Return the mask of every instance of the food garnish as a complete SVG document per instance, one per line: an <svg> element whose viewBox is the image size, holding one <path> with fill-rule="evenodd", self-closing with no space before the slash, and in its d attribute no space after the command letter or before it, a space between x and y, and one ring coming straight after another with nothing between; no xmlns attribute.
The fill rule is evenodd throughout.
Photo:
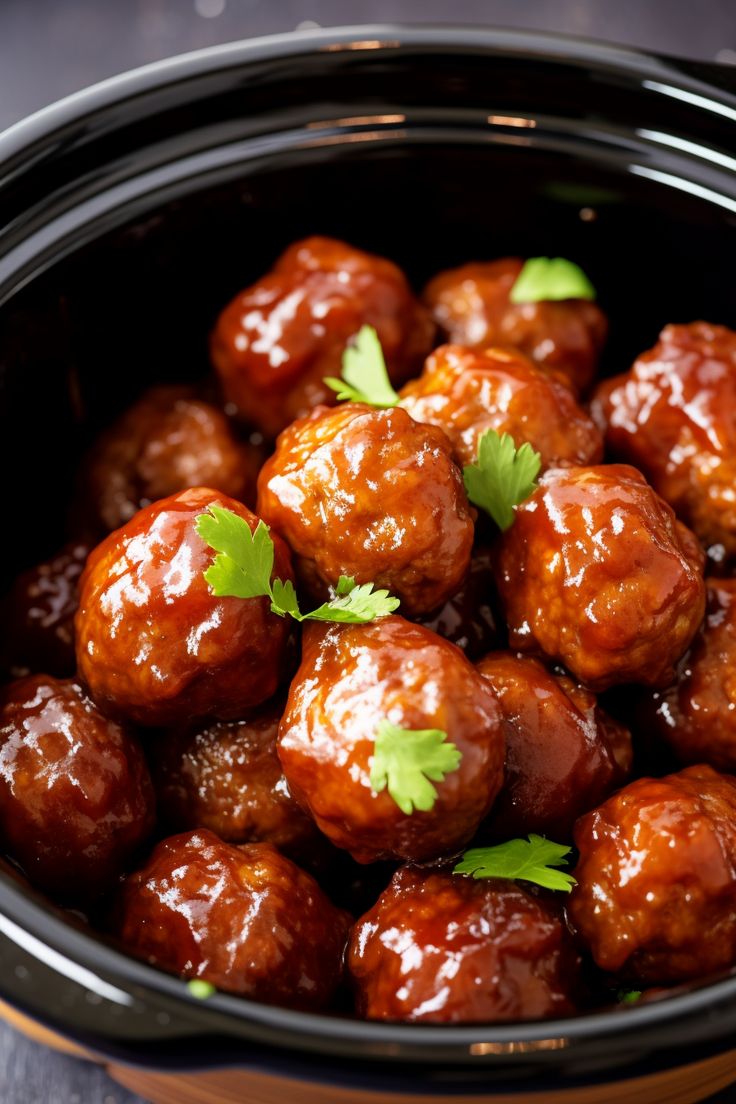
<svg viewBox="0 0 736 1104"><path fill-rule="evenodd" d="M379 725L375 735L375 747L370 777L371 786L377 794L386 789L391 797L405 815L411 815L415 810L428 811L433 809L438 792L432 782L442 782L446 775L458 769L463 754L448 740L446 732L438 729L414 730L404 729L384 719Z"/></svg>
<svg viewBox="0 0 736 1104"><path fill-rule="evenodd" d="M571 299L580 299L595 300L596 292L589 279L578 265L563 258L536 257L527 260L510 291L509 300L515 304L531 303L541 301L557 301Z"/></svg>
<svg viewBox="0 0 736 1104"><path fill-rule="evenodd" d="M555 843L532 832L526 839L515 839L493 846L470 849L463 854L462 859L454 868L453 873L471 875L476 879L488 877L527 881L548 889L569 892L576 883L571 874L555 868L568 863L566 857L571 850L570 846Z"/></svg>
<svg viewBox="0 0 736 1104"><path fill-rule="evenodd" d="M347 346L342 357L342 378L327 377L323 380L332 390L336 391L338 400L347 400L383 408L397 406L400 397L392 386L388 374L381 345L376 331L371 325L364 325L357 334L352 343Z"/></svg>
<svg viewBox="0 0 736 1104"><path fill-rule="evenodd" d="M487 512L502 530L508 529L514 521L515 515L514 507L530 496L538 485L536 479L541 467L541 457L528 442L518 448L509 434L500 435L494 430L488 429L480 437L478 443L477 462L464 466L463 475L466 492L470 501Z"/></svg>

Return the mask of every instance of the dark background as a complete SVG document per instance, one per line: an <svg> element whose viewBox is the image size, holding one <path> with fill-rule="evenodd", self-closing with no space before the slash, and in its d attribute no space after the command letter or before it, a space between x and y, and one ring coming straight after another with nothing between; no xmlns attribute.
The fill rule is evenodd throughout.
<svg viewBox="0 0 736 1104"><path fill-rule="evenodd" d="M290 31L302 26L332 26L371 22L462 22L537 29L597 38L652 51L736 65L736 0L429 0L134 0L0 0L0 130L60 97L111 75L170 55L256 35ZM0 1024L0 1101L4 1104L143 1104L110 1081L100 1069L48 1052ZM736 1104L736 1089L715 1097L711 1104Z"/></svg>

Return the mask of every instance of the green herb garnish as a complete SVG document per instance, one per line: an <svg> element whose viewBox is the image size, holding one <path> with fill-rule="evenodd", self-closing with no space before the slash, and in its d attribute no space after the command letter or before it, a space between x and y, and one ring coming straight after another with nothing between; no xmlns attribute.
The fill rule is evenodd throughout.
<svg viewBox="0 0 736 1104"><path fill-rule="evenodd" d="M548 889L569 892L576 883L571 874L553 868L568 864L566 858L572 848L548 840L536 834L530 834L527 840L515 839L496 846L475 848L465 852L460 863L455 866L453 873L472 875L475 879L488 877L525 880Z"/></svg>
<svg viewBox="0 0 736 1104"><path fill-rule="evenodd" d="M392 386L388 374L380 342L376 331L372 326L364 325L355 337L353 343L346 347L342 360L342 378L328 377L323 380L332 390L336 391L338 400L346 400L363 403L377 407L395 407L399 400L399 396Z"/></svg>
<svg viewBox="0 0 736 1104"><path fill-rule="evenodd" d="M464 466L463 474L465 487L469 500L487 512L502 530L508 529L515 519L514 506L519 504L531 495L537 486L536 479L541 467L541 456L526 442L517 449L513 440L508 434L499 435L495 430L487 430L480 436L478 444L477 463Z"/></svg>
<svg viewBox="0 0 736 1104"><path fill-rule="evenodd" d="M274 545L267 526L261 520L253 533L245 520L233 512L212 503L196 520L196 532L217 554L213 563L203 574L215 596L230 596L242 598L267 597L271 599L271 611L280 616L289 616L298 621L313 620L359 624L371 622L396 610L400 602L386 590L374 590L372 583L357 585L352 577L340 576L334 598L308 613L301 613L294 587L290 580L271 579L274 561Z"/></svg>
<svg viewBox="0 0 736 1104"><path fill-rule="evenodd" d="M525 263L510 291L510 302L517 304L530 303L540 301L556 301L570 299L581 299L594 300L596 296L595 289L581 268L572 262L563 258L536 257L528 259Z"/></svg>
<svg viewBox="0 0 736 1104"><path fill-rule="evenodd" d="M642 998L642 991L632 990L619 990L617 994L617 1000L622 1004L635 1004Z"/></svg>
<svg viewBox="0 0 736 1104"><path fill-rule="evenodd" d="M405 815L411 815L414 810L427 811L432 809L437 797L437 791L431 782L440 782L459 767L462 756L457 747L447 739L447 733L439 729L417 730L404 729L384 719L379 725L375 737L375 747L370 777L371 786L377 794L386 789L391 797Z"/></svg>
<svg viewBox="0 0 736 1104"><path fill-rule="evenodd" d="M196 978L188 981L187 986L190 995L198 999L206 999L212 996L216 993L216 987L209 982L200 978Z"/></svg>

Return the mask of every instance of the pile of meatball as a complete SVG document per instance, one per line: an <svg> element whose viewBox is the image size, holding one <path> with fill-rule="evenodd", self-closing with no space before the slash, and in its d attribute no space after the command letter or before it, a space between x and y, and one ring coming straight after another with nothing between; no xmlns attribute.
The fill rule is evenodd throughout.
<svg viewBox="0 0 736 1104"><path fill-rule="evenodd" d="M393 1021L490 1022L538 1019L609 1006L622 990L644 1000L736 964L736 332L707 322L671 325L615 378L596 379L608 321L595 302L575 299L516 303L510 293L524 262L511 258L470 264L436 275L418 298L395 263L317 236L295 244L220 313L211 337L212 376L200 386L154 387L102 434L82 464L70 512L70 544L17 579L4 599L0 720L0 844L11 872L148 963L227 992L271 1004ZM204 576L215 554L196 530L197 518L213 504L234 512L253 532L262 519L274 540L273 577L294 582L303 607L329 599L342 575L386 589L401 601L398 612L361 624L292 621L273 612L268 597L216 596ZM375 734L385 720L404 730L441 730L461 754L460 765L436 782L432 808L407 812L370 782ZM543 459L539 482L503 533L468 501L462 472L489 428L533 447ZM527 837L531 832L571 847L572 892L552 892L527 881L453 873L464 850ZM324 378L339 376L344 351L365 324L375 328L399 402L390 409L337 399Z"/></svg>

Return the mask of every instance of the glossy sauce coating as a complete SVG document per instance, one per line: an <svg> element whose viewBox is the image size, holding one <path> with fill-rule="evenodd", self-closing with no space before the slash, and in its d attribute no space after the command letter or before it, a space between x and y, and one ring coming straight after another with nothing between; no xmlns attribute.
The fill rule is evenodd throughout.
<svg viewBox="0 0 736 1104"><path fill-rule="evenodd" d="M501 841L535 832L560 842L571 840L574 821L625 781L632 764L631 738L627 730L599 707L595 695L567 676L549 672L538 660L500 651L487 656L476 665L479 672L489 680L500 706L506 726L505 782L483 831Z"/></svg>
<svg viewBox="0 0 736 1104"><path fill-rule="evenodd" d="M736 331L700 321L687 325L669 325L663 329L655 347L638 357L630 371L607 382L598 390L593 405L596 416L605 429L606 445L612 454L639 467L653 485L712 552L715 563L736 556Z"/></svg>
<svg viewBox="0 0 736 1104"><path fill-rule="evenodd" d="M254 459L246 444L237 441L224 414L214 406L197 398L193 390L185 387L163 386L150 389L101 436L83 467L83 494L92 525L101 533L113 530L128 522L139 509L155 501L191 487L206 486L242 501L252 500L255 480Z"/></svg>
<svg viewBox="0 0 736 1104"><path fill-rule="evenodd" d="M278 757L276 744L282 708L268 705L243 721L217 722L162 733L152 744L153 774L161 816L173 829L207 828L227 842L267 841L289 854L303 855L316 846L320 834L313 823L291 796Z"/></svg>
<svg viewBox="0 0 736 1104"><path fill-rule="evenodd" d="M19 575L2 605L2 643L0 647L0 665L15 678L33 672L43 672L62 678L75 673L74 618L78 603L79 582L90 548L85 542L75 542L67 545L56 555Z"/></svg>
<svg viewBox="0 0 736 1104"><path fill-rule="evenodd" d="M639 722L654 727L683 764L706 763L727 771L736 771L736 579L708 580L708 600L705 620L689 651L678 666L676 684L653 694L644 701L638 711Z"/></svg>
<svg viewBox="0 0 736 1104"><path fill-rule="evenodd" d="M455 592L437 611L422 618L420 624L460 647L471 660L478 659L498 644L502 631L493 599L493 588L492 549L487 546L479 545L473 551L469 571L463 582Z"/></svg>
<svg viewBox="0 0 736 1104"><path fill-rule="evenodd" d="M386 859L422 861L453 852L467 843L489 808L501 784L504 749L499 710L489 685L455 646L398 616L387 616L367 625L307 625L303 638L302 663L291 687L279 734L279 756L292 793L309 808L320 829L338 846L348 850L360 863ZM386 790L374 793L370 781L376 730L384 718L407 730L441 729L463 755L459 767L434 785L438 795L432 809L404 814Z"/></svg>
<svg viewBox="0 0 736 1104"><path fill-rule="evenodd" d="M441 273L432 279L425 289L424 298L447 341L461 345L476 346L506 345L518 349L544 367L562 371L577 391L585 391L592 381L607 332L607 321L601 309L593 302L578 299L515 304L510 301L510 292L525 262L520 258L505 258L489 262L471 263Z"/></svg>
<svg viewBox="0 0 736 1104"><path fill-rule="evenodd" d="M736 780L707 766L695 766L661 779L642 778L632 783L578 822L574 837L581 857L574 873L577 883L570 897L569 916L601 968L647 984L675 982L706 975L736 965Z"/></svg>
<svg viewBox="0 0 736 1104"><path fill-rule="evenodd" d="M348 969L354 986L359 1014L371 1019L434 1023L492 1022L543 1018L574 1012L574 993L579 983L579 960L558 908L549 897L538 896L514 882L495 879L478 879L406 866L398 871L376 904L353 928L348 953Z"/></svg>
<svg viewBox="0 0 736 1104"><path fill-rule="evenodd" d="M234 298L219 317L211 341L212 360L228 400L235 405L242 416L273 437L294 419L305 415L314 406L335 401L335 395L324 383L324 376L340 377L344 349L365 323L376 329L393 382L398 385L419 368L432 344L435 328L428 311L415 299L401 270L391 262L330 238L310 237L289 247L268 274Z"/></svg>
<svg viewBox="0 0 736 1104"><path fill-rule="evenodd" d="M187 724L206 717L233 719L272 696L283 676L290 622L270 612L269 598L214 597L203 575L216 555L195 532L196 518L213 502L243 517L254 532L259 519L244 506L209 488L195 488L159 501L139 512L127 525L110 535L91 554L83 577L76 626L78 669L96 702L106 712L152 726ZM273 577L292 578L288 550L274 533L275 556Z"/></svg>
<svg viewBox="0 0 736 1104"><path fill-rule="evenodd" d="M508 622L510 647L524 651L539 651L564 664L576 678L595 690L626 682L665 686L674 676L674 664L690 644L704 613L703 553L694 535L676 520L670 507L655 494L638 471L622 464L549 470L542 478L538 489L516 511L516 520L501 538L497 579Z"/></svg>
<svg viewBox="0 0 736 1104"><path fill-rule="evenodd" d="M538 368L528 357L512 349L490 348L471 349L460 345L444 345L431 354L420 377L408 383L401 391L401 405L418 421L436 425L445 430L453 445L460 465L476 462L480 435L490 429L511 435L517 447L526 442L541 454L543 467L598 463L603 457L602 436L592 419L579 405L564 378Z"/></svg>
<svg viewBox="0 0 736 1104"><path fill-rule="evenodd" d="M203 830L171 837L158 845L144 868L126 880L118 915L118 935L128 950L151 963L189 978L203 978L220 989L268 1003L316 1011L329 1001L339 982L350 917L333 906L313 879L268 843L251 843L237 847L220 841L213 833Z"/></svg>
<svg viewBox="0 0 736 1104"><path fill-rule="evenodd" d="M5 851L22 866L30 881L63 901L82 902L110 887L154 826L154 797L147 766L138 742L130 732L101 715L77 683L36 674L5 686L0 697L0 833Z"/></svg>
<svg viewBox="0 0 736 1104"><path fill-rule="evenodd" d="M322 601L341 575L353 576L358 583L372 582L400 599L403 612L416 616L433 610L451 596L465 578L470 562L475 527L459 469L452 459L450 441L441 429L418 424L402 409L377 410L362 404L346 403L335 409L318 408L307 418L297 421L279 436L275 453L262 468L258 482L258 515L284 537L295 556L295 565L300 581L315 601Z"/></svg>

